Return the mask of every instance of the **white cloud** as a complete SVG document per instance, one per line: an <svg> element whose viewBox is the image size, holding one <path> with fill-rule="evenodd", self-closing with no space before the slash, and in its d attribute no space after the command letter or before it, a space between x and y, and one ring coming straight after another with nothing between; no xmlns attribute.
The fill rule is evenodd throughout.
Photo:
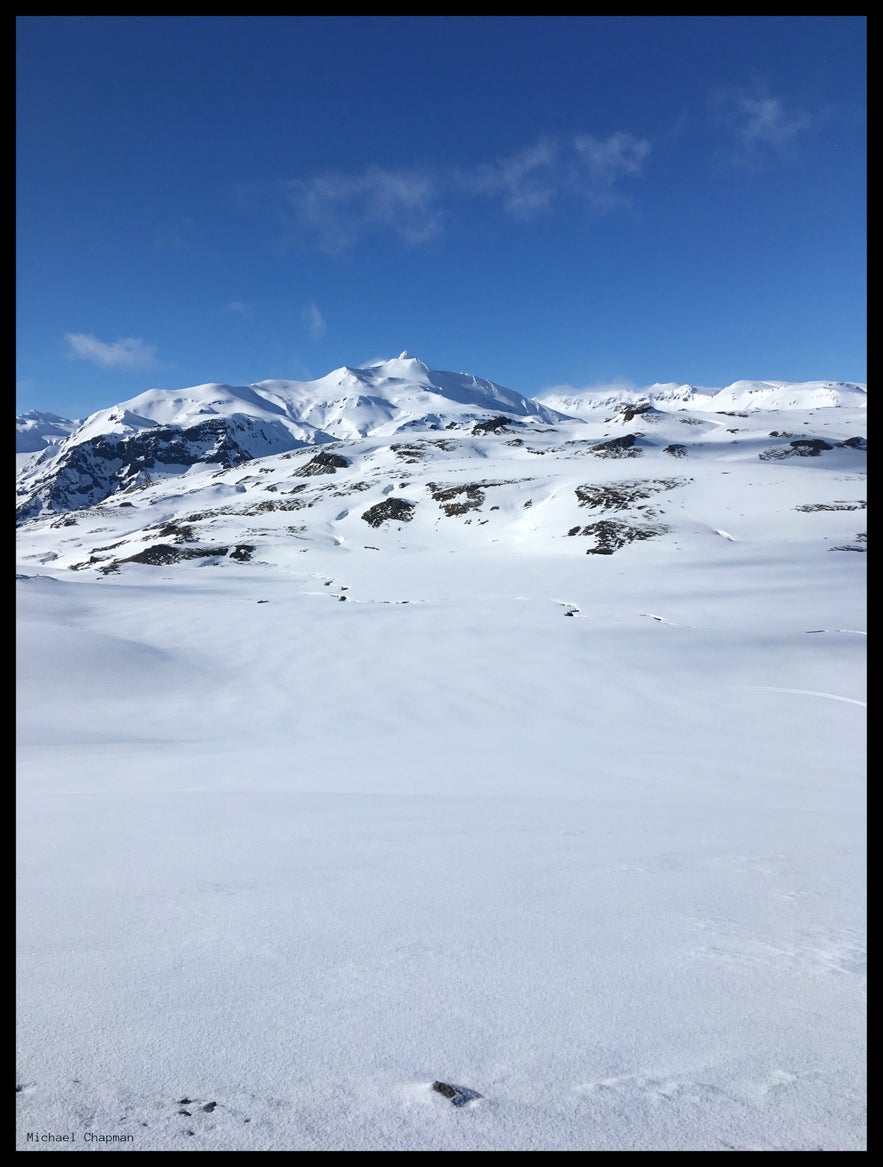
<svg viewBox="0 0 883 1167"><path fill-rule="evenodd" d="M459 174L461 186L476 193L502 196L504 208L514 217L525 220L549 206L560 183L560 146L548 140L543 140L527 148L478 167L475 171Z"/></svg>
<svg viewBox="0 0 883 1167"><path fill-rule="evenodd" d="M327 330L326 323L320 311L315 303L312 303L303 310L303 318L310 336L314 339L321 339L325 334Z"/></svg>
<svg viewBox="0 0 883 1167"><path fill-rule="evenodd" d="M605 210L621 202L624 197L618 189L618 183L624 176L640 176L644 162L651 150L650 142L619 130L603 140L590 135L580 136L574 139L573 148L578 160L577 181L582 192L596 209Z"/></svg>
<svg viewBox="0 0 883 1167"><path fill-rule="evenodd" d="M741 110L744 120L740 130L740 135L744 143L751 147L770 147L777 149L790 142L800 133L809 128L811 121L805 114L788 110L779 98L754 99L745 97L741 102Z"/></svg>
<svg viewBox="0 0 883 1167"><path fill-rule="evenodd" d="M248 319L254 318L255 310L253 305L249 303L237 300L233 300L228 302L224 307L223 312L230 314L236 314Z"/></svg>
<svg viewBox="0 0 883 1167"><path fill-rule="evenodd" d="M441 227L442 215L436 203L438 191L436 180L420 170L390 169L374 166L358 174L329 173L308 179L289 180L283 184L286 200L301 224L316 235L323 249L334 252L346 249L366 233L381 228L392 230L408 244L421 243L435 235Z"/></svg>
<svg viewBox="0 0 883 1167"><path fill-rule="evenodd" d="M713 121L722 128L727 136L728 144L720 153L724 160L734 166L756 166L771 157L785 157L792 153L798 138L813 127L817 120L806 112L790 105L782 98L768 95L756 88L722 90L712 95L710 102Z"/></svg>
<svg viewBox="0 0 883 1167"><path fill-rule="evenodd" d="M67 333L66 338L70 347L69 357L89 360L103 367L124 369L147 368L154 365L156 352L154 347L147 345L139 338L122 338L112 343L104 342L89 334L81 333Z"/></svg>
<svg viewBox="0 0 883 1167"><path fill-rule="evenodd" d="M388 230L408 245L419 245L439 235L456 206L462 209L463 200L481 198L497 200L508 215L523 222L551 209L563 199L578 200L597 213L627 201L621 190L622 179L639 177L651 149L649 141L619 130L605 138L583 135L558 140L542 139L518 151L469 168L455 166L444 171L424 167L390 168L375 165L354 173L333 172L275 183L270 192L283 200L283 218L287 221L282 246L305 234L312 237L322 249L334 253L348 249L369 233ZM252 199L258 188L251 188Z"/></svg>
<svg viewBox="0 0 883 1167"><path fill-rule="evenodd" d="M526 220L551 208L555 201L567 198L583 198L594 211L604 211L626 200L617 186L623 177L640 175L643 163L651 148L649 142L618 130L605 139L584 134L560 141L542 140L527 148L484 165L469 173L460 172L458 178L461 188L477 194L501 196L505 210L516 219Z"/></svg>

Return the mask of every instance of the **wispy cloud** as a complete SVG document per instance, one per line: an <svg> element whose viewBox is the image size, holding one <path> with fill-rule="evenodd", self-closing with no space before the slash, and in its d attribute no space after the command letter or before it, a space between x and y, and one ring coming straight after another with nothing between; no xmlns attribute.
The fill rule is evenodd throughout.
<svg viewBox="0 0 883 1167"><path fill-rule="evenodd" d="M620 188L621 179L630 176L639 176L651 148L649 141L621 131L604 138L584 134L561 140L544 139L525 149L483 165L471 173L460 173L461 186L476 193L500 196L505 211L516 219L527 220L551 208L556 201L577 198L598 213L628 201Z"/></svg>
<svg viewBox="0 0 883 1167"><path fill-rule="evenodd" d="M381 229L390 230L408 244L424 243L440 230L443 216L437 202L439 186L430 174L417 169L394 169L372 166L360 174L328 173L307 179L292 179L281 184L285 199L301 227L311 232L325 251L338 252L350 247L364 234Z"/></svg>
<svg viewBox="0 0 883 1167"><path fill-rule="evenodd" d="M622 132L617 132L602 140L590 135L581 136L574 139L573 148L578 160L577 181L581 192L596 210L603 211L622 203L626 198L619 189L620 180L628 176L640 176L645 160L651 151L650 143L645 139Z"/></svg>
<svg viewBox="0 0 883 1167"><path fill-rule="evenodd" d="M526 220L550 206L560 182L561 156L560 145L550 140L542 140L528 148L479 166L472 171L460 171L459 176L460 188L474 193L500 197L507 212L516 218Z"/></svg>
<svg viewBox="0 0 883 1167"><path fill-rule="evenodd" d="M308 332L311 338L318 340L325 336L327 329L326 323L320 311L315 303L310 303L303 311L302 316Z"/></svg>
<svg viewBox="0 0 883 1167"><path fill-rule="evenodd" d="M620 130L604 138L586 134L563 139L543 138L522 149L470 167L454 166L443 170L420 166L393 168L374 165L355 173L334 172L282 181L260 189L281 212L285 227L285 244L307 237L329 252L343 252L371 233L388 232L408 246L423 244L440 235L450 217L464 213L470 202L494 200L510 218L524 222L553 209L558 201L575 200L596 214L628 201L622 189L623 180L638 178L651 149L649 141ZM257 188L239 191L243 198L261 197Z"/></svg>
<svg viewBox="0 0 883 1167"><path fill-rule="evenodd" d="M223 312L227 314L232 314L241 316L247 319L253 318L255 314L254 306L250 303L237 300L233 300L228 302L224 305Z"/></svg>
<svg viewBox="0 0 883 1167"><path fill-rule="evenodd" d="M92 335L83 333L69 333L65 335L69 346L69 356L76 359L84 359L106 368L130 369L151 367L155 364L156 349L152 346L147 345L139 338L123 338L111 343L102 341Z"/></svg>
<svg viewBox="0 0 883 1167"><path fill-rule="evenodd" d="M726 143L719 152L719 158L735 167L757 167L767 160L794 156L798 139L817 124L818 119L779 97L770 95L757 86L751 89L730 89L718 91L711 96L709 103L713 122L723 130L726 136Z"/></svg>

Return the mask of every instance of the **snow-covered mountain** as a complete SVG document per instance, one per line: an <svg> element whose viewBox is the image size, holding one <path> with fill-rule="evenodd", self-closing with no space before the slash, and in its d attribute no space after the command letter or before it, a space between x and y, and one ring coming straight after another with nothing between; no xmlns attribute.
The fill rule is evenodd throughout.
<svg viewBox="0 0 883 1167"><path fill-rule="evenodd" d="M95 412L26 468L19 487L19 515L29 519L46 507L59 511L95 505L116 492L144 485L161 476L178 475L196 465L231 467L251 459L330 441L427 429L455 428L492 415L504 415L534 424L555 422L558 412L492 382L470 375L433 370L404 351L398 358L364 368L341 368L313 382L269 380L247 386L205 384L180 390L153 389L110 408ZM36 422L23 422L29 435Z"/></svg>
<svg viewBox="0 0 883 1167"><path fill-rule="evenodd" d="M756 489L788 462L795 505L821 503L839 511L841 504L813 498L796 467L823 459L827 470L865 473L865 393L858 387L817 382L788 386L742 381L722 391L700 391L688 386L653 386L651 392L583 400L573 417L475 376L436 371L406 354L364 369L340 369L314 382L266 381L245 388L213 384L176 391L154 390L93 415L19 474L19 514L37 559L70 568L115 572L127 563L168 564L191 560L286 560L292 547L347 545L378 529L371 542L470 544L503 543L556 550L575 546L602 555L650 538L682 543L706 528L705 508L746 462L753 465L750 509L776 510L776 497ZM747 410L709 408L751 403ZM841 514L831 530L851 525ZM849 546L863 550L853 531Z"/></svg>
<svg viewBox="0 0 883 1167"><path fill-rule="evenodd" d="M808 409L829 407L862 408L866 406L866 386L858 383L821 381L799 382L739 380L724 388L711 388L675 383L657 383L641 390L612 388L575 390L551 388L537 395L537 400L561 412L580 417L637 401L645 401L662 410L689 410L708 412Z"/></svg>
<svg viewBox="0 0 883 1167"><path fill-rule="evenodd" d="M80 421L64 418L52 413L32 410L16 417L16 454L32 454L58 444L65 439L80 425Z"/></svg>
<svg viewBox="0 0 883 1167"><path fill-rule="evenodd" d="M561 394L550 390L537 401L475 375L434 370L405 351L399 357L364 368L342 367L315 381L266 380L246 387L212 383L179 390L153 389L110 408L98 411L79 424L45 414L30 414L17 421L18 442L44 451L21 466L17 494L19 519L28 520L47 510L57 513L93 506L116 494L147 486L160 478L177 477L199 467L230 468L257 458L336 441L388 437L402 433L462 430L504 419L535 429L613 410L613 420L636 427L668 413L720 414L834 407L860 409L866 405L866 388L852 383L815 382L799 383L741 381L719 390L661 383L643 391L622 390Z"/></svg>

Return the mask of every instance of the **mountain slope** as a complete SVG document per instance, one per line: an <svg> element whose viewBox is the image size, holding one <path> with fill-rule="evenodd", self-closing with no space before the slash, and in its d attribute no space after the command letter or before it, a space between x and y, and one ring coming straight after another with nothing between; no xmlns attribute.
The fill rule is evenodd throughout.
<svg viewBox="0 0 883 1167"><path fill-rule="evenodd" d="M362 369L341 368L314 382L272 380L245 387L211 383L180 390L151 390L111 408L95 412L57 446L48 447L42 456L23 470L18 489L18 518L27 520L47 509L57 512L91 506L116 493L141 486L161 476L178 475L197 465L232 466L250 459L325 442L418 429L454 428L493 413L533 423L551 423L561 415L483 378L434 370L404 352L399 358Z"/></svg>

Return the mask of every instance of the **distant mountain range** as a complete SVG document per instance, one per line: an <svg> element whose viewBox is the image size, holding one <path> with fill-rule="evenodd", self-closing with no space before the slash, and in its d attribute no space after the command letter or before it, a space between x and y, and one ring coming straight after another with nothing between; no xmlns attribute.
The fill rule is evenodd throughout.
<svg viewBox="0 0 883 1167"><path fill-rule="evenodd" d="M720 390L664 383L639 391L546 393L537 401L474 375L434 370L407 353L366 368L341 368L313 382L267 380L250 386L208 384L180 390L150 390L78 422L35 411L18 419L17 517L22 530L22 557L64 568L116 571L126 563L165 565L185 560L286 561L293 547L354 545L373 527L372 549L442 538L457 526L469 541L556 550L578 532L587 551L602 554L676 531L662 504L641 501L676 490L681 525L695 508L699 528L709 492L734 489L738 473L751 494L770 478L757 464L825 458L825 466L845 481L865 476L866 387L851 382L739 382ZM805 505L834 512L858 509L853 500L808 497ZM845 520L831 519L835 539ZM771 496L762 502L775 513L778 503ZM851 534L850 550L865 550ZM672 475L674 461L689 474Z"/></svg>
<svg viewBox="0 0 883 1167"><path fill-rule="evenodd" d="M539 394L537 400L568 415L582 417L601 409L637 401L645 401L663 410L689 410L718 412L824 408L843 406L861 408L866 405L867 386L858 383L822 381L798 382L739 380L724 388L710 388L674 383L658 383L640 391L625 389L586 390L578 392L561 392L551 389Z"/></svg>
<svg viewBox="0 0 883 1167"><path fill-rule="evenodd" d="M44 450L49 446L57 445L71 434L82 423L78 420L67 419L51 413L32 410L16 417L16 454L29 454Z"/></svg>

